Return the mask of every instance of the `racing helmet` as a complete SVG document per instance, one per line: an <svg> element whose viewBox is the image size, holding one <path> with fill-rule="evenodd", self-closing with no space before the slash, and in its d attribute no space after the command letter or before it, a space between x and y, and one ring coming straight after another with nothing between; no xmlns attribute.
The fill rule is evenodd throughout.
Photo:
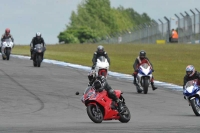
<svg viewBox="0 0 200 133"><path fill-rule="evenodd" d="M186 68L186 75L190 77L194 75L195 71L195 67L192 65L188 65Z"/></svg>
<svg viewBox="0 0 200 133"><path fill-rule="evenodd" d="M5 29L5 34L8 35L10 34L10 29L8 28Z"/></svg>
<svg viewBox="0 0 200 133"><path fill-rule="evenodd" d="M36 34L37 39L40 39L41 38L41 34L42 33L38 32Z"/></svg>
<svg viewBox="0 0 200 133"><path fill-rule="evenodd" d="M103 54L104 52L104 47L101 45L100 44L97 48L97 53L99 54Z"/></svg>
<svg viewBox="0 0 200 133"><path fill-rule="evenodd" d="M146 56L146 52L143 50L141 50L139 54L140 59L144 59Z"/></svg>

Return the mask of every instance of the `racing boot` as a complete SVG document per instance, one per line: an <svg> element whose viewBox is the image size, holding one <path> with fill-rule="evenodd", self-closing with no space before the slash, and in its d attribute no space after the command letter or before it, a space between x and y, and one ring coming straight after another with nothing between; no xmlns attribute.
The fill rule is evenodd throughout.
<svg viewBox="0 0 200 133"><path fill-rule="evenodd" d="M33 48L31 48L30 51L30 56L31 56L30 60L33 60Z"/></svg>
<svg viewBox="0 0 200 133"><path fill-rule="evenodd" d="M139 86L136 80L136 75L134 75L134 77L133 84L137 86Z"/></svg>
<svg viewBox="0 0 200 133"><path fill-rule="evenodd" d="M4 52L4 49L2 47L1 51L3 58L6 58L6 56Z"/></svg>
<svg viewBox="0 0 200 133"><path fill-rule="evenodd" d="M133 72L132 76L134 77L133 84L137 85L135 84L137 84L136 81L136 74L135 76Z"/></svg>
<svg viewBox="0 0 200 133"><path fill-rule="evenodd" d="M30 60L33 60L33 55L31 51L31 56Z"/></svg>
<svg viewBox="0 0 200 133"><path fill-rule="evenodd" d="M134 84L136 85L137 83L136 82L136 78L134 78L133 83Z"/></svg>
<svg viewBox="0 0 200 133"><path fill-rule="evenodd" d="M123 111L123 107L122 103L120 99L117 99L118 109L119 109L119 113L122 113Z"/></svg>
<svg viewBox="0 0 200 133"><path fill-rule="evenodd" d="M152 90L156 90L157 88L154 84L154 82L151 82Z"/></svg>

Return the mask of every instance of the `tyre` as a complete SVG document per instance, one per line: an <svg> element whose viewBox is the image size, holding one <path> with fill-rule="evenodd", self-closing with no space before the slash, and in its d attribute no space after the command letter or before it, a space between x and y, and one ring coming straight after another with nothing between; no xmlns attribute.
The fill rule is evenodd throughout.
<svg viewBox="0 0 200 133"><path fill-rule="evenodd" d="M90 119L95 123L101 123L103 120L103 115L101 110L99 108L98 111L95 105L90 105L88 106L87 107L87 113Z"/></svg>
<svg viewBox="0 0 200 133"><path fill-rule="evenodd" d="M41 65L41 63L42 59L40 55L37 57L37 67L40 67Z"/></svg>
<svg viewBox="0 0 200 133"><path fill-rule="evenodd" d="M200 116L200 106L198 106L196 102L196 98L195 98L190 101L191 105L192 108L194 113L195 113L196 116ZM198 98L198 100L199 100L199 99Z"/></svg>
<svg viewBox="0 0 200 133"><path fill-rule="evenodd" d="M142 93L142 91L139 86L136 86L137 90L138 93Z"/></svg>
<svg viewBox="0 0 200 133"><path fill-rule="evenodd" d="M148 77L144 77L143 81L144 79L143 84L144 94L147 94L148 92L149 82L148 81Z"/></svg>
<svg viewBox="0 0 200 133"><path fill-rule="evenodd" d="M33 66L36 67L37 67L37 64L34 60L33 62Z"/></svg>
<svg viewBox="0 0 200 133"><path fill-rule="evenodd" d="M8 61L10 57L10 49L6 49L6 55Z"/></svg>
<svg viewBox="0 0 200 133"><path fill-rule="evenodd" d="M130 121L131 117L130 111L129 110L127 106L124 106L124 112L118 115L120 115L119 121L123 123L126 123Z"/></svg>
<svg viewBox="0 0 200 133"><path fill-rule="evenodd" d="M6 58L5 59L2 55L2 59L5 60Z"/></svg>

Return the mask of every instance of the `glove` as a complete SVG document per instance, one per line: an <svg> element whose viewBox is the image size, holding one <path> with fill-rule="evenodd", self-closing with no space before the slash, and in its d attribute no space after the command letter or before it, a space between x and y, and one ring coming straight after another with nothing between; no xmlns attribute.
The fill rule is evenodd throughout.
<svg viewBox="0 0 200 133"><path fill-rule="evenodd" d="M152 69L152 72L154 72L154 69Z"/></svg>
<svg viewBox="0 0 200 133"><path fill-rule="evenodd" d="M135 72L138 72L140 70L136 69Z"/></svg>
<svg viewBox="0 0 200 133"><path fill-rule="evenodd" d="M94 75L95 74L95 70L92 69L89 74L90 75Z"/></svg>
<svg viewBox="0 0 200 133"><path fill-rule="evenodd" d="M88 86L92 86L92 83L90 82L89 81Z"/></svg>

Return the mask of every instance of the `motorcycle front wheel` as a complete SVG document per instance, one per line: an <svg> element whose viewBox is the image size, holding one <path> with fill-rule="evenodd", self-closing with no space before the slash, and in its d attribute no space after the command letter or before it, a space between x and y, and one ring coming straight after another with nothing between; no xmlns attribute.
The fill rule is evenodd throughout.
<svg viewBox="0 0 200 133"><path fill-rule="evenodd" d="M41 65L42 59L41 55L38 55L37 58L37 67L40 67Z"/></svg>
<svg viewBox="0 0 200 133"><path fill-rule="evenodd" d="M6 56L8 61L10 58L10 52L11 50L10 49L6 49Z"/></svg>
<svg viewBox="0 0 200 133"><path fill-rule="evenodd" d="M198 106L196 102L196 98L195 98L190 101L191 105L192 108L194 113L195 113L196 116L200 116L200 106Z"/></svg>
<svg viewBox="0 0 200 133"><path fill-rule="evenodd" d="M143 82L143 86L144 94L147 94L148 92L149 83L148 80L149 80L148 77L144 77Z"/></svg>
<svg viewBox="0 0 200 133"><path fill-rule="evenodd" d="M98 107L98 111L97 108L95 105L91 104L92 105L88 105L87 108L87 113L90 119L95 123L101 123L103 120L103 116L102 112Z"/></svg>
<svg viewBox="0 0 200 133"><path fill-rule="evenodd" d="M124 106L123 111L123 113L119 114L120 116L119 121L123 123L126 123L130 121L131 117L130 111L129 110L127 106Z"/></svg>

